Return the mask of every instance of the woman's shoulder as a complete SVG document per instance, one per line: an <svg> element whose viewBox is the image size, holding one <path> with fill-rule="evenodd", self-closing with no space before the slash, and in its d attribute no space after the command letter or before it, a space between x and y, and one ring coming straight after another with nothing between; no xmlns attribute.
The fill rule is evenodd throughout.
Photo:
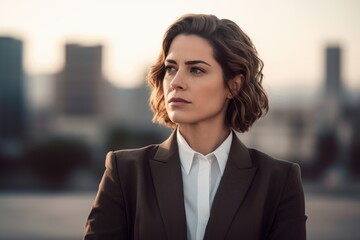
<svg viewBox="0 0 360 240"><path fill-rule="evenodd" d="M159 144L151 144L153 145L149 145L139 148L128 149L124 149L113 151L111 151L107 154L109 155L118 162L131 162L135 161L138 162L143 160L152 158L155 154L157 149L158 149Z"/></svg>
<svg viewBox="0 0 360 240"><path fill-rule="evenodd" d="M283 174L288 174L291 170L296 171L300 171L300 166L296 163L286 160L273 157L268 154L258 150L249 148L248 150L254 165L260 170L264 170L268 173Z"/></svg>
<svg viewBox="0 0 360 240"><path fill-rule="evenodd" d="M149 163L151 159L153 159L155 153L159 145L151 145L140 148L130 149L126 149L113 151L109 151L106 156L105 163L105 168L110 172L117 172L117 174L123 178L125 178L142 174L149 171Z"/></svg>

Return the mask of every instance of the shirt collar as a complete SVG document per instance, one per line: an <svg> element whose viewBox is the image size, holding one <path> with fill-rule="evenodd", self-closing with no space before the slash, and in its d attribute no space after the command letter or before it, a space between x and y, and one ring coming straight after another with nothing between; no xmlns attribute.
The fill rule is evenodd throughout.
<svg viewBox="0 0 360 240"><path fill-rule="evenodd" d="M202 154L195 151L189 146L185 139L181 134L178 128L177 131L177 142L179 150L179 155L182 167L185 170L186 174L189 174L191 170L193 163L193 161L195 154L199 154L202 155ZM211 153L210 153L204 157L207 157L211 155L215 155L216 158L220 169L221 174L222 176L226 165L232 141L233 135L232 131L231 130L229 135L217 149Z"/></svg>

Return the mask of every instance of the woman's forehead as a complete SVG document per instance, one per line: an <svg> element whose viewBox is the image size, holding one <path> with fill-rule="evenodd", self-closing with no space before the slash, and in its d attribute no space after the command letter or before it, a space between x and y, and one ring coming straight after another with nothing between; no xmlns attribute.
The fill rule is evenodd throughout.
<svg viewBox="0 0 360 240"><path fill-rule="evenodd" d="M189 35L181 34L176 36L172 42L169 49L166 59L171 59L177 61L177 60L181 61L202 60L215 61L213 57L213 49L209 42L206 39L196 35Z"/></svg>

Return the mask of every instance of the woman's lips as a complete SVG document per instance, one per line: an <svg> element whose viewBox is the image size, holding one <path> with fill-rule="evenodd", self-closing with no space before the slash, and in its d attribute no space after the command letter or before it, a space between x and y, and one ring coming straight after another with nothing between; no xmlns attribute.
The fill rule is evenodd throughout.
<svg viewBox="0 0 360 240"><path fill-rule="evenodd" d="M175 106L179 106L191 103L191 102L188 101L182 98L171 98L168 102L170 105Z"/></svg>

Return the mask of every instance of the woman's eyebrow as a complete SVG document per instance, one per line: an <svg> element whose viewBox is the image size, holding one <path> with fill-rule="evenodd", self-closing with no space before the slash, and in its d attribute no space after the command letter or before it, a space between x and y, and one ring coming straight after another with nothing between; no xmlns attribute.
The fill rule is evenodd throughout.
<svg viewBox="0 0 360 240"><path fill-rule="evenodd" d="M177 64L175 60L169 59L165 59L165 63L166 62L174 64Z"/></svg>
<svg viewBox="0 0 360 240"><path fill-rule="evenodd" d="M189 60L191 61L186 61L185 64L188 65L192 65L201 63L206 65L211 66L210 64L202 60ZM170 59L166 59L165 62L172 63L172 64L176 64L178 63L174 60Z"/></svg>
<svg viewBox="0 0 360 240"><path fill-rule="evenodd" d="M185 64L188 65L192 65L201 63L206 65L211 66L210 64L204 61L200 60L192 60L190 61L186 61Z"/></svg>

